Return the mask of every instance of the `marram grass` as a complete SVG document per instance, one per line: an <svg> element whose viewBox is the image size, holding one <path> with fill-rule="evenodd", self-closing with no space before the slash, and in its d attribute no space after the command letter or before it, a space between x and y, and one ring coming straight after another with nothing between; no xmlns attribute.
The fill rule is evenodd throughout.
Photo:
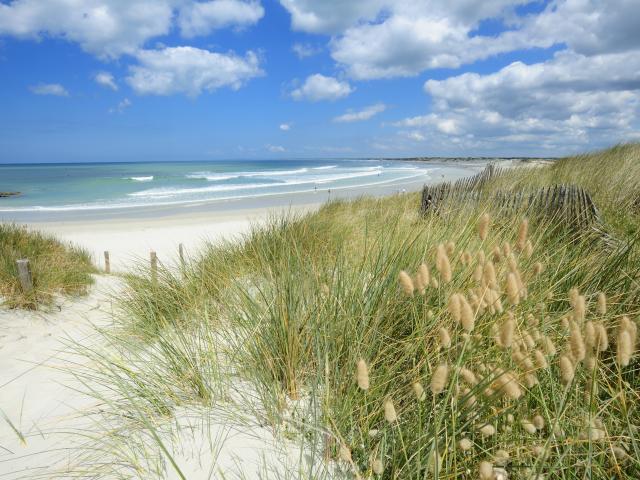
<svg viewBox="0 0 640 480"><path fill-rule="evenodd" d="M274 217L264 226L255 228L242 244L211 246L182 269L160 267L155 283L145 271L128 279L129 289L121 304L123 325L132 336L148 340L156 353L152 366L141 362L136 376L144 379L144 368L170 372L170 386L157 379L142 385L120 378L120 383L140 390L149 401L166 407L149 415L170 415L170 404L210 404L215 397L209 376L193 358L224 359L233 377L249 383L261 406L261 418L279 431L284 429L323 453L325 464L354 478L414 479L439 478L579 479L640 478L640 366L636 328L640 305L640 256L634 239L640 225L629 191L610 191L612 175L626 188L640 190L640 146L630 145L585 156L565 159L551 166L510 172L485 188L515 189L524 185L546 185L560 181L583 185L595 196L607 228L621 241L612 248L591 232L577 233L551 219L528 217L525 212L496 212L491 204L451 208L439 215L420 217L418 194L330 203L311 215ZM190 354L177 361L171 331L180 331L180 350ZM216 341L198 342L203 330L211 333ZM190 332L199 332L190 343Z"/></svg>
<svg viewBox="0 0 640 480"><path fill-rule="evenodd" d="M91 275L95 271L88 253L80 248L64 243L51 236L16 225L0 223L0 302L10 307L35 308L40 304L48 305L56 294L75 295L84 294L93 282ZM34 289L29 295L23 292L19 281L16 263L17 259L29 259L33 278Z"/></svg>

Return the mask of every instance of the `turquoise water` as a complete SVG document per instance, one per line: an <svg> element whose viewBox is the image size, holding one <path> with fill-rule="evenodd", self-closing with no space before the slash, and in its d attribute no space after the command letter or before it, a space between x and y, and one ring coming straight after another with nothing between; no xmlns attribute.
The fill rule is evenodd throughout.
<svg viewBox="0 0 640 480"><path fill-rule="evenodd" d="M375 187L431 179L443 165L415 162L372 160L332 160L215 161L205 162L76 164L0 165L0 191L21 191L20 197L0 198L0 213L6 214L25 212L54 212L93 211L164 205L182 205L229 200L267 197L293 193L337 191L362 187Z"/></svg>

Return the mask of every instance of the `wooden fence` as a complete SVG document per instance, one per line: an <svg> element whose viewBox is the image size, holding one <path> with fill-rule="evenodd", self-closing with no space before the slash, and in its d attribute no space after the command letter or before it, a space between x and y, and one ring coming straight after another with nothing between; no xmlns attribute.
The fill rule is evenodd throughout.
<svg viewBox="0 0 640 480"><path fill-rule="evenodd" d="M467 205L476 205L482 201L487 202L493 210L506 214L517 213L531 217L540 216L556 219L571 227L582 230L592 230L605 237L608 244L615 241L605 233L600 214L589 193L579 186L562 184L513 192L501 191L489 191L484 188L487 182L502 174L506 170L490 166L476 175L453 182L446 182L433 185L425 185L422 192L421 203L421 210L424 215L442 212L445 207L457 208Z"/></svg>

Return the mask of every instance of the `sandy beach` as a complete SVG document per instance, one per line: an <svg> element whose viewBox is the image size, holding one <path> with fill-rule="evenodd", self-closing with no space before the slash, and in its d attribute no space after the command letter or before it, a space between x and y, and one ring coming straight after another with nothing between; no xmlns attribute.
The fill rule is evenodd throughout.
<svg viewBox="0 0 640 480"><path fill-rule="evenodd" d="M77 433L88 428L84 414L96 408L94 400L77 393L83 388L71 374L77 359L67 345L75 342L86 347L99 340L94 327L110 327L113 321L114 301L123 287L118 275L148 261L150 252L155 251L160 262L170 265L178 260L178 246L182 243L187 256L196 255L205 242L238 241L251 227L274 215L301 214L315 210L328 200L353 198L366 194L380 196L421 189L422 183L393 184L374 191L357 189L311 195L285 195L254 201L201 204L170 208L160 207L109 212L83 212L33 215L9 219L82 247L88 251L99 269L104 269L104 251L109 251L112 275L97 275L89 296L79 298L57 298L50 310L34 312L0 309L0 407L4 416L0 439L0 478L34 478L37 474L46 477L54 472L63 472L78 460L74 457L82 448ZM272 432L257 425L234 425L227 412L219 411L220 422L208 426L207 436L221 439L216 457L210 450L203 454L202 440L185 439L192 449L181 453L182 469L191 472L190 478L207 478L212 466L221 471L257 474L267 459L279 458L288 465L297 465L300 456L295 445L284 448L274 438ZM478 171L477 165L466 168L457 168L452 171L453 178ZM199 451L197 465L191 461L195 451Z"/></svg>
<svg viewBox="0 0 640 480"><path fill-rule="evenodd" d="M67 345L74 342L86 347L99 340L94 327L110 328L114 314L114 300L124 288L118 275L148 262L150 252L154 251L162 264L171 265L178 261L178 246L182 243L187 256L196 256L205 242L238 241L254 225L265 221L269 216L288 214L297 215L316 210L327 200L356 198L364 194L381 196L419 190L423 183L392 184L373 191L358 189L312 195L283 195L257 201L210 203L169 208L163 207L103 212L84 212L34 215L13 220L87 249L100 271L104 268L104 252L109 251L112 275L95 275L96 282L87 297L73 298L59 297L49 310L32 312L0 308L0 388L1 394L0 408L6 417L0 436L0 471L5 475L0 478L28 478L63 471L76 461L74 457L80 449L77 432L88 428L83 414L96 408L95 401L77 393L83 388L71 374L76 357ZM205 447L200 440L193 445L193 439L184 439L192 449L176 455L184 461L183 468L192 473L189 478L209 478L207 472L214 466L221 471L237 472L241 465L242 471L255 474L264 466L264 458L276 455L286 464L298 466L299 455L295 445L284 448L273 436L271 431L250 422L235 426L226 411L219 411L220 421L208 427L215 431L206 437L221 438L218 455L214 458L211 452L198 454L199 462L195 467L189 458ZM452 168L450 175L453 179L479 171L479 165ZM61 460L59 447L62 443L65 457Z"/></svg>

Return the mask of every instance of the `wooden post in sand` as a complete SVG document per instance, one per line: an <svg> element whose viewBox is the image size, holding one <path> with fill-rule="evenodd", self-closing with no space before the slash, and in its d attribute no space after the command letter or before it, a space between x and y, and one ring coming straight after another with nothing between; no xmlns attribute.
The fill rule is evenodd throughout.
<svg viewBox="0 0 640 480"><path fill-rule="evenodd" d="M33 280L31 271L29 261L28 259L20 259L16 261L18 273L19 280L23 291L26 294L30 293L33 289Z"/></svg>
<svg viewBox="0 0 640 480"><path fill-rule="evenodd" d="M105 271L106 274L110 274L111 273L110 264L110 256L108 251L104 251L104 255Z"/></svg>
<svg viewBox="0 0 640 480"><path fill-rule="evenodd" d="M156 284L157 280L157 255L155 251L150 251L150 255L151 277L152 283Z"/></svg>
<svg viewBox="0 0 640 480"><path fill-rule="evenodd" d="M179 256L181 267L184 271L185 266L184 249L184 247L182 243L180 243L179 246Z"/></svg>

